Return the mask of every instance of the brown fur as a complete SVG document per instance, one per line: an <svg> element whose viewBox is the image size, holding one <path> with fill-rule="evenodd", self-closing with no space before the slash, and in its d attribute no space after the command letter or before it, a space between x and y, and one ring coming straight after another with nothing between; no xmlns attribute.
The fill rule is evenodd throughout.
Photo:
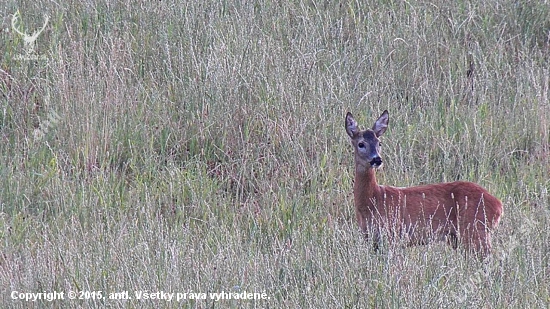
<svg viewBox="0 0 550 309"><path fill-rule="evenodd" d="M354 198L357 221L362 232L367 236L371 232L376 249L381 236L385 235L391 243L399 238L411 245L425 244L433 240L448 240L456 249L458 240L468 249L484 257L490 253L491 247L490 232L498 225L502 212L502 203L482 187L474 183L461 181L404 188L377 185L375 169L381 165L379 137L385 132L389 121L389 116L386 110L371 128L360 132L351 112L346 117L346 129L351 138L355 151L355 171Z"/></svg>

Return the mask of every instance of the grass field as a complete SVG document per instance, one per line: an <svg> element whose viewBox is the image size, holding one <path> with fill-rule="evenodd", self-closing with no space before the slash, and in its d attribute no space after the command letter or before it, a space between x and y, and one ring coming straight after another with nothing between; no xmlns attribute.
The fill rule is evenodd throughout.
<svg viewBox="0 0 550 309"><path fill-rule="evenodd" d="M550 5L541 1L340 1L190 1L8 1L0 3L0 308L513 308L548 308L550 301L550 16ZM494 255L484 264L438 243L412 248L389 246L378 254L362 239L355 222L352 196L353 154L344 127L345 112L352 111L362 126L370 125L385 108L390 111L390 126L383 138L384 168L378 172L379 184L403 186L458 180L476 181L504 202L504 215L494 237ZM136 299L140 292L162 292L180 296L180 301ZM49 18L43 31L29 44L11 25L16 12L15 28L30 35ZM209 297L242 297L244 292L257 293L257 300L213 299ZM64 293L59 300L43 300L54 292ZM25 295L42 299L25 302ZM72 291L80 299L69 299Z"/></svg>

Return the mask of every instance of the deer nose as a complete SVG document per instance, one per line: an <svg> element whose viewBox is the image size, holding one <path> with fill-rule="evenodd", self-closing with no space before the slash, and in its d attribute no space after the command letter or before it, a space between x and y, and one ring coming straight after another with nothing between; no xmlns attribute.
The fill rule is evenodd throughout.
<svg viewBox="0 0 550 309"><path fill-rule="evenodd" d="M381 158L378 156L375 157L369 162L371 166L371 167L376 168L380 167L382 164L383 163Z"/></svg>

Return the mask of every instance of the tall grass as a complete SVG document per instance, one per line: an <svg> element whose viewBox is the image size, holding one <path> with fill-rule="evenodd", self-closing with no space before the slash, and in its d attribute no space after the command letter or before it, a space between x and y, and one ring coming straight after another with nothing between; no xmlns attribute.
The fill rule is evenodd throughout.
<svg viewBox="0 0 550 309"><path fill-rule="evenodd" d="M0 77L0 302L2 307L181 307L338 308L423 307L546 307L550 301L549 277L550 167L549 43L550 7L542 2L488 1L481 3L442 1L431 2L407 1L288 2L250 1L184 2L175 1L111 2L107 1L31 2L10 1L1 4ZM480 183L504 202L504 216L495 236L494 256L484 265L440 244L411 248L391 247L376 255L357 232L352 201L353 158L343 124L345 112L352 110L362 124L369 125L386 108L390 113L390 127L383 140L384 169L378 173L380 184L404 186L461 179ZM134 291L201 292L266 292L268 300L191 300L172 302L134 299ZM13 291L33 293L57 291L102 291L103 299L24 302L10 297ZM31 33L50 15L49 24L34 44L38 60L24 60L27 46L12 28L10 19L18 9L22 16L19 28ZM133 300L108 300L109 293L128 291Z"/></svg>

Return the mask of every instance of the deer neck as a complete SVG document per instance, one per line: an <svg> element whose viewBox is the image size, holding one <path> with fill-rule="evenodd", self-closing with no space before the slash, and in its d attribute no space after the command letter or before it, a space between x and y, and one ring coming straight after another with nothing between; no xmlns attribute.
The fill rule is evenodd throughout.
<svg viewBox="0 0 550 309"><path fill-rule="evenodd" d="M365 202L372 203L380 194L381 190L377 183L375 175L375 169L371 168L366 168L362 166L357 165L356 168L355 182L354 184L355 198L364 203Z"/></svg>

